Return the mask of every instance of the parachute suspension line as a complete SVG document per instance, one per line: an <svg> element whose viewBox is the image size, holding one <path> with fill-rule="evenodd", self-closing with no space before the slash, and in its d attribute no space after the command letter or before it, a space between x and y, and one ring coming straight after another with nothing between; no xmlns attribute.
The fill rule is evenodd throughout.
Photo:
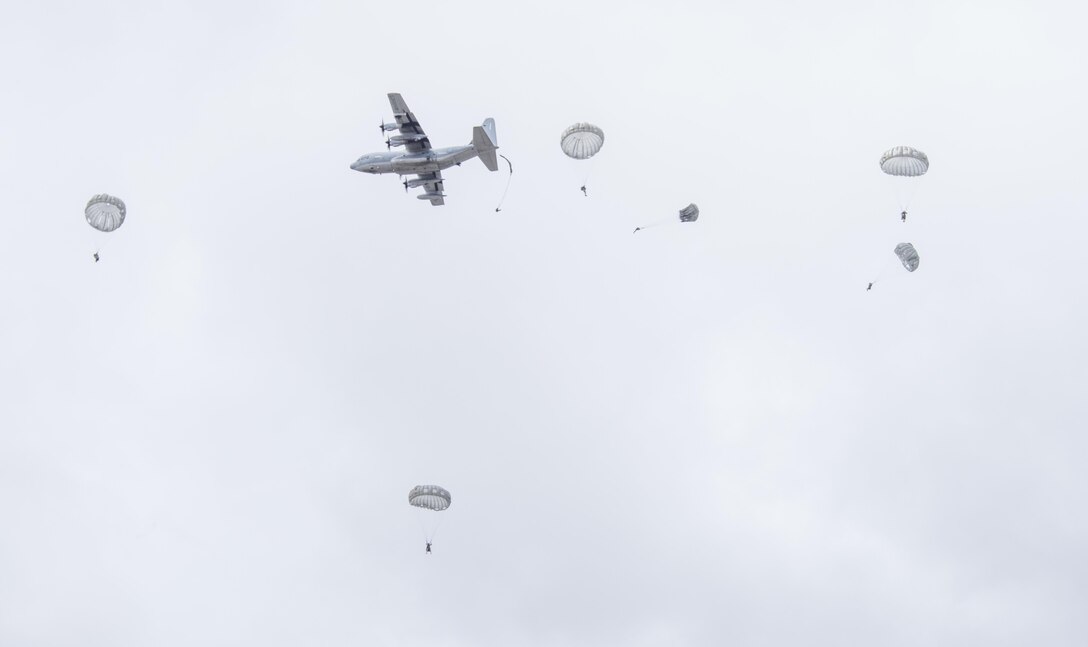
<svg viewBox="0 0 1088 647"><path fill-rule="evenodd" d="M443 517L439 515L435 524L431 527L423 522L423 515L428 513L422 509L417 510L417 520L420 526L421 533L424 537L427 543L431 543L442 523Z"/></svg>
<svg viewBox="0 0 1088 647"><path fill-rule="evenodd" d="M882 281L888 272L889 268L893 265L894 261L890 259L886 259L879 267L875 278L871 281L874 285Z"/></svg>
<svg viewBox="0 0 1088 647"><path fill-rule="evenodd" d="M495 207L495 212L500 212L508 192L512 179L513 170L511 161L504 155L498 155L507 162L509 169L508 179L504 191L496 208Z"/></svg>
<svg viewBox="0 0 1088 647"><path fill-rule="evenodd" d="M119 233L115 232L109 235L96 231L90 231L89 234L93 239L91 243L93 250L92 256L96 259L95 263L101 258L104 251L110 251L112 240Z"/></svg>
<svg viewBox="0 0 1088 647"><path fill-rule="evenodd" d="M416 518L419 524L421 533L426 541L429 543L431 541L431 537L430 537L426 527L423 522L422 514L423 514L422 510L417 510Z"/></svg>
<svg viewBox="0 0 1088 647"><path fill-rule="evenodd" d="M919 188L918 178L905 178L897 182L895 192L897 205L901 213L905 211L909 214L913 200Z"/></svg>
<svg viewBox="0 0 1088 647"><path fill-rule="evenodd" d="M586 173L585 173L580 189L583 193L585 197L589 197L588 196L587 188L589 179L592 175L594 165L595 163L591 157L588 161Z"/></svg>
<svg viewBox="0 0 1088 647"><path fill-rule="evenodd" d="M889 280L900 277L900 271L894 271L894 270L903 265L903 261L897 256L893 256L881 264L880 269L877 273L877 277L872 280L874 285L886 280L885 279L890 269L895 272L888 278ZM913 245L910 250L914 251Z"/></svg>
<svg viewBox="0 0 1088 647"><path fill-rule="evenodd" d="M591 160L600 150L604 142L604 132L598 127L585 121L573 124L563 131L560 137L560 146L565 155L576 160ZM588 198L587 185L592 170L590 166L585 175L580 190Z"/></svg>
<svg viewBox="0 0 1088 647"><path fill-rule="evenodd" d="M644 225L642 225L636 228L635 232L646 229L653 228L667 224L672 221L672 218L665 218L656 220Z"/></svg>
<svg viewBox="0 0 1088 647"><path fill-rule="evenodd" d="M439 517L438 521L435 525L428 539L428 542L433 541L434 537L436 536L441 524L444 517L440 516Z"/></svg>

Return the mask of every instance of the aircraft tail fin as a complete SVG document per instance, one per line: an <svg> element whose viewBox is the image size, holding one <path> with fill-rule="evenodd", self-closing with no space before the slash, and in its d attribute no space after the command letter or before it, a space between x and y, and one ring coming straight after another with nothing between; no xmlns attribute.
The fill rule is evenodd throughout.
<svg viewBox="0 0 1088 647"><path fill-rule="evenodd" d="M498 171L497 155L495 151L498 149L494 118L488 118L483 122L482 126L473 127L473 137L472 144L476 151L478 156L487 168L491 171Z"/></svg>

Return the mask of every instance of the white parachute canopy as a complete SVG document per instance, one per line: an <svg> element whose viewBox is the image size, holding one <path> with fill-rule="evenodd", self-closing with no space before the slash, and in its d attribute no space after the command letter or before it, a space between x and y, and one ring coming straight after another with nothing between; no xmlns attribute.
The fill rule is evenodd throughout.
<svg viewBox="0 0 1088 647"><path fill-rule="evenodd" d="M679 218L681 222L693 222L697 220L699 216L699 208L693 202L679 211Z"/></svg>
<svg viewBox="0 0 1088 647"><path fill-rule="evenodd" d="M928 171L929 163L927 155L923 152L908 146L896 146L883 154L880 160L880 167L885 174L902 177L917 177L923 175Z"/></svg>
<svg viewBox="0 0 1088 647"><path fill-rule="evenodd" d="M604 145L604 133L600 128L592 124L584 122L580 122L572 125L563 131L560 141L561 148L568 157L579 160L589 159L598 153Z"/></svg>
<svg viewBox="0 0 1088 647"><path fill-rule="evenodd" d="M919 267L920 259L916 250L911 243L900 243L895 247L894 251L896 255L902 263L905 268L910 272L914 272Z"/></svg>
<svg viewBox="0 0 1088 647"><path fill-rule="evenodd" d="M99 194L92 197L88 202L85 209L85 216L89 225L100 232L111 232L119 228L124 222L126 215L126 207L122 199L106 194Z"/></svg>
<svg viewBox="0 0 1088 647"><path fill-rule="evenodd" d="M445 489L436 485L417 485L411 489L408 498L410 505L419 508L436 511L442 511L447 509L451 503L451 494Z"/></svg>

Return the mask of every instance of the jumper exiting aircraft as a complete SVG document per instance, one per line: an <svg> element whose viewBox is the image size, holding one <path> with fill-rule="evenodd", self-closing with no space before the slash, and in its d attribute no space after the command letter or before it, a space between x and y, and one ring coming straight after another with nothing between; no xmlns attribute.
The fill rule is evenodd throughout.
<svg viewBox="0 0 1088 647"><path fill-rule="evenodd" d="M406 152L373 153L362 156L351 165L352 170L374 174L396 173L401 176L416 174L416 178L404 180L405 191L413 187L424 187L424 192L416 197L422 200L428 200L435 206L444 204L443 181L441 170L460 164L477 156L490 171L497 171L497 142L494 119L488 118L479 126L473 128L472 142L467 145L437 149L433 149L426 134L400 94L391 92L388 96L395 118L395 123L381 123L382 133L399 130L399 134L389 137L386 142L388 148L404 146Z"/></svg>

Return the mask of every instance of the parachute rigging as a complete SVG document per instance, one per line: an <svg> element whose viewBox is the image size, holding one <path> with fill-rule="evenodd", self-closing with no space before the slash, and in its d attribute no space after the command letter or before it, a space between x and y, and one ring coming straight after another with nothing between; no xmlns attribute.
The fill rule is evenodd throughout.
<svg viewBox="0 0 1088 647"><path fill-rule="evenodd" d="M127 212L125 204L120 198L106 194L97 194L90 199L85 208L85 219L92 228L102 233L110 233L121 227L125 220ZM99 262L101 249L102 239L99 239L93 256L95 263Z"/></svg>
<svg viewBox="0 0 1088 647"><path fill-rule="evenodd" d="M423 517L426 511L441 512L449 508L452 501L450 493L445 489L436 485L417 485L410 490L408 497L409 504L419 511L419 522L426 541L426 552L431 554L431 544L444 515L435 518L431 516L430 523L424 524Z"/></svg>
<svg viewBox="0 0 1088 647"><path fill-rule="evenodd" d="M896 180L901 221L905 223L910 203L916 188L916 180L910 179L919 177L927 173L929 166L928 156L924 152L908 146L896 146L884 152L880 160L880 168L885 174L894 178L908 178Z"/></svg>
<svg viewBox="0 0 1088 647"><path fill-rule="evenodd" d="M588 160L597 154L603 146L604 140L604 131L597 126L586 122L581 122L570 125L561 135L560 142L561 148L568 157L578 160ZM589 174L588 170L580 188L584 195L588 198L587 187Z"/></svg>
<svg viewBox="0 0 1088 647"><path fill-rule="evenodd" d="M678 219L680 223L696 222L700 213L698 205L691 203L678 211ZM664 219L642 226L636 227L633 233L636 233L641 230L661 225L670 222L673 218Z"/></svg>

